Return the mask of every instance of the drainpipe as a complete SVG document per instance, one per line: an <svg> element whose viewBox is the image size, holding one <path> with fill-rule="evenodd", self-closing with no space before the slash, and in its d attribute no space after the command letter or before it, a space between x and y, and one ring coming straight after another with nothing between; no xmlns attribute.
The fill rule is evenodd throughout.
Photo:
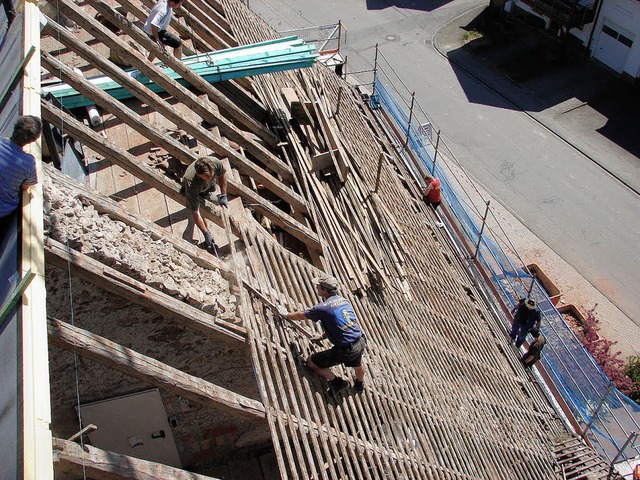
<svg viewBox="0 0 640 480"><path fill-rule="evenodd" d="M596 8L596 12L594 18L593 26L589 38L587 45L586 46L588 52L589 50L589 56L592 57L590 49L591 45L594 35L596 27L598 23L600 13L602 5L604 1L605 0L598 0L598 3Z"/></svg>

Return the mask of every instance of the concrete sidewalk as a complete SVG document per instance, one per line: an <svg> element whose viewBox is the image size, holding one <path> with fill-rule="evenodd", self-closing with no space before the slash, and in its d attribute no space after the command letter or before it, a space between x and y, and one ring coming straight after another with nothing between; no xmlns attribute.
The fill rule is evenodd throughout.
<svg viewBox="0 0 640 480"><path fill-rule="evenodd" d="M467 44L465 36L487 13L487 6L471 9L439 29L434 38L434 47L457 68L481 82L576 149L632 190L640 195L640 135L636 134L640 121L640 89L634 89L604 67L588 59L579 51L570 47L562 53L542 31L524 23L502 24L502 39L476 39ZM491 203L494 213L519 254L527 264L537 264L564 294L558 306L572 304L583 314L597 304L595 311L604 337L617 343L611 352L620 350L623 357L640 354L640 327L614 305L590 283L531 232L497 201Z"/></svg>

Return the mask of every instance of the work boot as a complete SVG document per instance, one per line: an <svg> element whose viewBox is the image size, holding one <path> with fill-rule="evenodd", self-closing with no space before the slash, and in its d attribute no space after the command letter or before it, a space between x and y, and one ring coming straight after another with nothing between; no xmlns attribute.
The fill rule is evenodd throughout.
<svg viewBox="0 0 640 480"><path fill-rule="evenodd" d="M333 380L329 382L331 389L333 392L337 392L349 386L349 382L341 378L336 376Z"/></svg>
<svg viewBox="0 0 640 480"><path fill-rule="evenodd" d="M354 382L354 390L356 393L360 393L364 392L364 381L360 381L356 380Z"/></svg>

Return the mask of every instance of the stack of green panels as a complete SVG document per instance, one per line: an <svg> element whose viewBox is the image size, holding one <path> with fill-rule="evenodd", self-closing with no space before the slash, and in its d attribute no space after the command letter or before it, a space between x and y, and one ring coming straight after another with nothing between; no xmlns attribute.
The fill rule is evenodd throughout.
<svg viewBox="0 0 640 480"><path fill-rule="evenodd" d="M267 73L308 67L312 66L318 56L313 45L307 44L295 36L191 56L183 58L183 63L210 83ZM51 93L68 109L90 105L94 103L66 84L56 84L42 88L44 93ZM87 80L118 100L132 97L134 95L107 76L96 76ZM136 69L125 71L131 76L154 92L164 91ZM172 70L167 68L165 73L187 87L189 83Z"/></svg>

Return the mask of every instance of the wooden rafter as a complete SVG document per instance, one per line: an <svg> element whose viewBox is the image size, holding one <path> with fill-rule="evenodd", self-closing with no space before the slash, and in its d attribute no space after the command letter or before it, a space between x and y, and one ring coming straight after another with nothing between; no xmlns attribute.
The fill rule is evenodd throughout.
<svg viewBox="0 0 640 480"><path fill-rule="evenodd" d="M54 466L56 471L93 479L112 480L157 480L162 479L185 480L215 480L215 478L190 472L158 463L99 449L85 444L82 448L79 444L58 438L53 438Z"/></svg>
<svg viewBox="0 0 640 480"><path fill-rule="evenodd" d="M265 421L265 409L261 403L179 370L100 336L57 319L49 318L48 323L48 336L51 343L67 350L73 351L84 357L89 358L120 372L196 402L222 411L228 414L252 421Z"/></svg>
<svg viewBox="0 0 640 480"><path fill-rule="evenodd" d="M62 269L66 269L71 265L72 273L85 280L101 288L161 314L173 318L188 327L198 329L217 336L224 340L245 342L246 329L216 318L198 309L117 271L88 256L74 250L68 249L62 244L50 238L45 243L45 256L47 262Z"/></svg>
<svg viewBox="0 0 640 480"><path fill-rule="evenodd" d="M108 75L112 79L131 92L142 101L149 105L180 128L188 132L220 156L229 158L231 162L241 173L251 177L260 182L268 189L291 205L297 211L306 212L306 202L297 194L264 169L258 166L218 139L210 132L198 124L185 117L171 105L149 89L127 74L119 67L103 57L96 55L95 51L77 39L61 26L48 19L45 31ZM63 68L56 72L70 83L76 89L93 100L107 110L116 102L107 94L97 88L90 88L90 83L82 80L82 77L72 78L68 77L68 72ZM148 132L148 127L136 127L127 121L125 116L123 120L143 133ZM120 118L128 113L121 109L115 112ZM135 115L133 111L128 111L129 115Z"/></svg>

